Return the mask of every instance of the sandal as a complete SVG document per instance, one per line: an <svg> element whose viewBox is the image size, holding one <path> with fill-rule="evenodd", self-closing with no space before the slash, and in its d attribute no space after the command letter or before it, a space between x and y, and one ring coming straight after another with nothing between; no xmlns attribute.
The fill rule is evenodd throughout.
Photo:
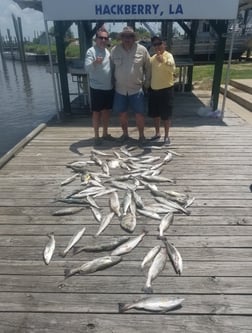
<svg viewBox="0 0 252 333"><path fill-rule="evenodd" d="M108 134L104 136L103 135L102 139L108 141L115 141L115 138L109 134Z"/></svg>
<svg viewBox="0 0 252 333"><path fill-rule="evenodd" d="M161 136L159 135L155 135L149 139L151 140L149 141L156 141L160 140Z"/></svg>

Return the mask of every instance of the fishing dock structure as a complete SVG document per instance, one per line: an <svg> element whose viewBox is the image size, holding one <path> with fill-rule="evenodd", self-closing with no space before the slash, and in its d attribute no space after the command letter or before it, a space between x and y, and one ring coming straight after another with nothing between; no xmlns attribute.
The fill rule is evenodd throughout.
<svg viewBox="0 0 252 333"><path fill-rule="evenodd" d="M136 229L129 237L138 236L145 227L149 232L140 244L131 252L123 256L121 263L107 269L87 275L76 275L64 280L64 269L78 266L90 260L108 254L82 252L76 256L70 251L63 259L60 254L73 234L84 226L87 230L77 245L82 246L92 243L99 224L95 221L89 207L76 214L67 216L52 216L57 209L68 206L56 199L64 198L80 186L80 179L61 187L61 182L73 173L65 165L73 161L88 159L93 148L93 131L90 118L74 116L64 121L41 126L34 137L29 139L0 170L1 191L0 214L0 237L1 241L0 264L1 294L0 331L5 333L16 332L23 333L54 332L140 333L144 332L179 333L190 332L199 333L247 333L252 331L252 304L251 295L252 273L252 195L250 186L252 182L252 122L251 113L227 99L224 119L197 116L197 110L209 102L209 94L205 90L192 93L176 94L173 124L171 131L171 145L168 149L182 156L173 155L173 159L164 168L162 175L177 180L175 184L157 184L158 188L164 190L169 189L187 194L196 199L190 207L191 215L175 214L174 221L165 234L168 240L176 246L183 258L183 271L181 276L176 275L170 262L152 284L156 296L185 298L181 307L166 313L154 313L135 309L119 314L118 303L129 303L146 296L142 290L146 280L146 273L139 268L147 250L160 243L157 239L159 221L138 215ZM97 239L102 241L127 234L120 226L116 216L111 223ZM55 232L56 248L49 266L44 264L42 253L50 232ZM137 148L131 155L165 156L163 150ZM119 137L121 133L117 118L113 116L110 131L113 136ZM138 191L144 203L149 206L154 201L147 189ZM109 143L98 149L104 152L120 151L120 145ZM105 214L108 210L108 195L96 199ZM153 135L153 125L147 120L145 137ZM130 123L130 137L138 138L134 123ZM118 190L119 196L122 201L122 191ZM112 172L116 175L120 171L116 169Z"/></svg>

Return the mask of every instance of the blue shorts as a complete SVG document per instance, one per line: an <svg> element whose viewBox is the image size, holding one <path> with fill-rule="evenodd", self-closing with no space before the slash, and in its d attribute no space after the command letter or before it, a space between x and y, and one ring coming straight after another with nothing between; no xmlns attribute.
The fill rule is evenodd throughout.
<svg viewBox="0 0 252 333"><path fill-rule="evenodd" d="M131 95L122 95L116 92L114 96L113 111L118 113L127 112L129 108L130 109L135 113L145 114L145 105L144 94L142 90L141 89L138 93Z"/></svg>

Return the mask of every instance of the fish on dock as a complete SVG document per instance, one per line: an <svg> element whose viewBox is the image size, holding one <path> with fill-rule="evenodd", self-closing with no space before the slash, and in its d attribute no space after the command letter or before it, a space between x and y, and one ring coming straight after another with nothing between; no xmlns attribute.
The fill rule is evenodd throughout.
<svg viewBox="0 0 252 333"><path fill-rule="evenodd" d="M176 273L176 274L181 275L182 273L183 267L183 263L181 255L177 249L174 245L168 242L166 238L162 238L163 241L165 245L167 253L174 269Z"/></svg>
<svg viewBox="0 0 252 333"><path fill-rule="evenodd" d="M83 207L65 207L67 208L63 208L56 211L51 215L55 216L59 216L70 215L75 214L83 210L85 208Z"/></svg>
<svg viewBox="0 0 252 333"><path fill-rule="evenodd" d="M143 290L146 293L153 293L152 285L152 281L157 278L160 273L162 272L165 267L167 260L167 255L166 248L161 248L154 258L152 263L149 269L146 282L144 287Z"/></svg>
<svg viewBox="0 0 252 333"><path fill-rule="evenodd" d="M116 238L115 238L108 241L104 241L102 242L100 241L96 242L93 244L80 247L74 247L73 252L75 254L77 254L81 252L96 252L111 251L115 249L115 248L129 240L131 238L128 236L121 236Z"/></svg>
<svg viewBox="0 0 252 333"><path fill-rule="evenodd" d="M145 269L144 268L157 254L160 250L161 249L161 245L158 245L150 249L143 259L143 260L141 264L141 269Z"/></svg>
<svg viewBox="0 0 252 333"><path fill-rule="evenodd" d="M54 234L53 232L48 234L49 239L46 245L45 246L43 254L43 257L45 264L49 264L52 258L55 248L56 244Z"/></svg>
<svg viewBox="0 0 252 333"><path fill-rule="evenodd" d="M173 299L169 297L165 296L166 297L156 296L150 296L138 300L138 301L131 303L118 303L119 309L119 313L123 313L127 311L132 309L149 311L152 312L160 312L164 313L168 311L170 311L177 308L181 306L181 304L184 300L183 298L179 298Z"/></svg>
<svg viewBox="0 0 252 333"><path fill-rule="evenodd" d="M113 250L111 254L112 256L117 255L122 255L131 252L143 239L148 232L149 231L145 230L138 236L133 238L119 246Z"/></svg>
<svg viewBox="0 0 252 333"><path fill-rule="evenodd" d="M71 238L68 243L68 244L64 250L61 254L62 257L65 257L66 255L75 244L80 240L84 233L86 229L86 227L83 227L83 228L75 233Z"/></svg>
<svg viewBox="0 0 252 333"><path fill-rule="evenodd" d="M65 269L64 274L65 272L65 279L76 274L86 275L97 271L102 270L117 264L118 263L123 259L119 256L103 256L105 257L100 257L93 260L87 262L76 268L69 269Z"/></svg>

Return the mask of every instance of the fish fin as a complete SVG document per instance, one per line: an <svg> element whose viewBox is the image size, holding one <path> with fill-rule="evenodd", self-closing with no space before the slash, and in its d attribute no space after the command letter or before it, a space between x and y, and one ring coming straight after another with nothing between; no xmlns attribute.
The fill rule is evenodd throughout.
<svg viewBox="0 0 252 333"><path fill-rule="evenodd" d="M118 303L118 307L119 313L122 313L126 311L125 307L126 305L126 303Z"/></svg>
<svg viewBox="0 0 252 333"><path fill-rule="evenodd" d="M157 238L159 240L166 240L166 236L162 236L158 235Z"/></svg>
<svg viewBox="0 0 252 333"><path fill-rule="evenodd" d="M148 294L152 294L153 292L153 291L152 287L143 287L142 290L143 291Z"/></svg>

